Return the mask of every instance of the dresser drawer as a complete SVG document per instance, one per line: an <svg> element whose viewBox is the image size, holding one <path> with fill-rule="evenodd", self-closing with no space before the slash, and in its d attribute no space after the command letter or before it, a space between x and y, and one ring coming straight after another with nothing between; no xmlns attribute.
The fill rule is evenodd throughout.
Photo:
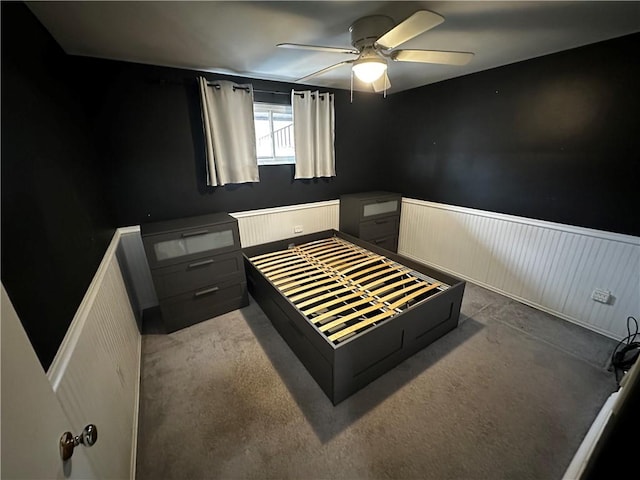
<svg viewBox="0 0 640 480"><path fill-rule="evenodd" d="M241 251L237 251L224 254L200 258L192 261L166 267L158 268L152 271L153 279L157 294L159 299L174 296L214 284L234 279L238 282L244 281L244 270L243 259Z"/></svg>
<svg viewBox="0 0 640 480"><path fill-rule="evenodd" d="M381 196L361 200L359 209L360 221L367 221L391 215L399 215L401 207L401 196L394 194L387 195L379 195Z"/></svg>
<svg viewBox="0 0 640 480"><path fill-rule="evenodd" d="M165 326L169 333L177 330L248 305L248 295L245 282L238 283L234 282L227 282L218 286L203 288L199 290L174 297L160 302L160 306Z"/></svg>
<svg viewBox="0 0 640 480"><path fill-rule="evenodd" d="M199 226L155 235L143 235L143 241L149 264L152 269L185 262L222 253L239 250L240 244L238 228L236 223L227 222L214 225Z"/></svg>
<svg viewBox="0 0 640 480"><path fill-rule="evenodd" d="M377 246L393 252L397 251L398 236L394 234L394 235L390 236L372 239L367 240L368 242Z"/></svg>
<svg viewBox="0 0 640 480"><path fill-rule="evenodd" d="M399 215L381 218L375 220L371 220L360 223L359 236L362 239L368 241L383 237L394 236L398 234L399 226Z"/></svg>

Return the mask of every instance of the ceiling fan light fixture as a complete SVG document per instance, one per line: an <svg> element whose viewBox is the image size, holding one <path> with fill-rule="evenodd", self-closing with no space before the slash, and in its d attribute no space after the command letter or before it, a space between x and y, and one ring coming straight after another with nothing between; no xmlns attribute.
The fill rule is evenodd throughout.
<svg viewBox="0 0 640 480"><path fill-rule="evenodd" d="M379 79L384 74L387 69L387 65L384 59L377 57L364 58L354 61L352 69L357 78L366 83L371 83Z"/></svg>

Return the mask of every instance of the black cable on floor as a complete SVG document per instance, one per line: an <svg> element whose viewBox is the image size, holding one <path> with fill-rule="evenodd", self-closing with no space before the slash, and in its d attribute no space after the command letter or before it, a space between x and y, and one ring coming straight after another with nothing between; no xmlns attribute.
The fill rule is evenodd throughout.
<svg viewBox="0 0 640 480"><path fill-rule="evenodd" d="M638 321L632 316L627 317L627 331L628 335L619 342L614 349L611 358L611 363L616 377L616 381L619 387L619 383L622 377L633 365L640 355L640 342L635 341L639 333ZM631 322L635 323L635 332L631 334Z"/></svg>

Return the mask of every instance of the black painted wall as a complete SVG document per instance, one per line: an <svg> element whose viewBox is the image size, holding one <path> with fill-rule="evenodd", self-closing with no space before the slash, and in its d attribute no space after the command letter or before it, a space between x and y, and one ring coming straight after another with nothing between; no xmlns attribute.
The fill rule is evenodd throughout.
<svg viewBox="0 0 640 480"><path fill-rule="evenodd" d="M1 257L2 281L44 368L48 368L88 287L114 232L108 205L101 192L103 176L87 125L87 119L75 96L77 83L84 80L74 72L72 62L22 3L1 3L2 30L1 173Z"/></svg>
<svg viewBox="0 0 640 480"><path fill-rule="evenodd" d="M393 157L391 188L409 197L640 236L640 197L638 188L640 177L640 95L639 91L640 69L636 54L640 48L640 33L487 71L392 95L389 100L389 110L396 118L387 137L388 154Z"/></svg>
<svg viewBox="0 0 640 480"><path fill-rule="evenodd" d="M220 211L230 212L335 199L342 193L384 188L386 181L383 169L389 164L379 148L379 133L383 130L387 101L380 96L355 92L353 104L348 91L335 91L336 114L335 143L337 176L329 179L295 180L293 166L259 166L260 182L220 187L206 187L204 145L196 75L205 75L208 79L225 78L241 83L250 82L258 90L289 92L292 88L303 89L298 85L230 77L184 70L93 59L77 59L83 71L93 79L93 107L97 110L94 127L105 163L111 166L109 197L114 206L118 226L133 225L145 222ZM256 100L281 101L288 99L280 95L264 98L265 94L256 93Z"/></svg>
<svg viewBox="0 0 640 480"><path fill-rule="evenodd" d="M336 144L337 178L307 182L293 181L293 166L260 166L261 183L212 188L206 187L200 117L195 80L196 72L99 60L78 59L84 71L97 81L102 92L99 112L100 149L112 169L109 188L118 226L214 211L236 211L338 198L341 193L378 189L400 191L404 196L635 235L640 234L640 225L636 218L640 203L635 192L639 176L640 136L635 115L640 106L636 85L640 72L639 62L630 61L640 43L640 33L396 94L384 99L378 96L356 93L354 103L349 103L349 92L336 91ZM238 78L253 83L256 89L287 91L298 86Z"/></svg>

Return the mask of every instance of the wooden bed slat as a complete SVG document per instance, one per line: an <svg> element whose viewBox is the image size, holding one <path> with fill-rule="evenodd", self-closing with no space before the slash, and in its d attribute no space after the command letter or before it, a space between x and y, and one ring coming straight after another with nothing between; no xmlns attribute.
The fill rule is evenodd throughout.
<svg viewBox="0 0 640 480"><path fill-rule="evenodd" d="M259 263L254 264L257 268L261 269L269 267L273 265L277 265L281 263L301 258L293 251L291 255L283 256L273 259L266 259Z"/></svg>
<svg viewBox="0 0 640 480"><path fill-rule="evenodd" d="M344 288L345 292L352 292L344 296L339 297L335 296L332 292L322 296L326 298L335 297L335 298L304 311L302 313L307 316L320 311L331 306L348 300L354 298L358 297L367 296L366 292L358 290L354 290L353 288ZM319 297L310 301L314 303L322 299Z"/></svg>
<svg viewBox="0 0 640 480"><path fill-rule="evenodd" d="M402 270L395 273L386 277L376 280L367 284L363 284L359 282L356 283L366 290L368 290L374 286L402 275L408 274L411 271L407 269L408 270Z"/></svg>
<svg viewBox="0 0 640 480"><path fill-rule="evenodd" d="M340 255L333 256L331 262L322 262L331 267L335 265L344 263L345 261L349 261L349 259L353 259L355 257L359 259L363 259L365 257L362 253L350 251L348 253L344 253Z"/></svg>
<svg viewBox="0 0 640 480"><path fill-rule="evenodd" d="M398 268L387 265L387 268L384 270L380 270L357 280L357 283L367 282L368 281L376 278L390 273L394 273L399 270Z"/></svg>
<svg viewBox="0 0 640 480"><path fill-rule="evenodd" d="M353 251L356 252L362 253L368 256L376 255L378 255L373 252L367 249L363 248L351 243L345 241L341 239L337 238L337 243L340 244Z"/></svg>
<svg viewBox="0 0 640 480"><path fill-rule="evenodd" d="M333 242L330 244L315 247L311 249L304 249L298 246L296 249L304 254L309 256L318 255L322 253L327 253L331 251L340 250L345 248L344 246Z"/></svg>
<svg viewBox="0 0 640 480"><path fill-rule="evenodd" d="M284 268L279 264L276 265L272 265L267 267L257 267L264 275L272 271ZM307 263L305 259L301 257L293 257L282 263L292 265L296 265L302 263ZM294 268L296 267L291 267Z"/></svg>
<svg viewBox="0 0 640 480"><path fill-rule="evenodd" d="M346 248L345 248L340 251L339 252L332 255L323 255L315 256L313 257L319 259L321 258L324 262L324 257L328 257L330 259L339 259L345 257L347 257L351 255L358 254L362 255L362 253L360 252L356 252L350 249Z"/></svg>
<svg viewBox="0 0 640 480"><path fill-rule="evenodd" d="M323 272L317 269L318 275L310 275L307 271L300 274L289 277L283 278L276 281L272 282L275 286L279 288L282 286L291 284L292 286L296 286L301 285L304 283L308 283L313 278L322 278L326 277L330 278L334 278L330 272Z"/></svg>
<svg viewBox="0 0 640 480"><path fill-rule="evenodd" d="M344 268L346 267L354 267L360 264L367 259L364 257L357 257L359 258L343 259L343 261L333 262L329 268L335 270L340 273L343 273L350 268ZM326 264L328 266L330 265Z"/></svg>
<svg viewBox="0 0 640 480"><path fill-rule="evenodd" d="M424 282L419 282L421 283L416 283L412 285L407 286L402 289L393 292L386 295L382 297L378 298L378 301L385 303L391 300L400 296L405 295L418 288L427 288L425 292L440 285L440 284L435 285L435 287L432 287L428 284Z"/></svg>
<svg viewBox="0 0 640 480"><path fill-rule="evenodd" d="M336 285L344 285L350 283L346 280L338 280L334 277L329 277L328 281L317 282L315 285L319 287L299 294L289 298L292 303L296 301L327 290L327 286L321 287L319 285L325 285L328 283L333 283ZM301 291L306 289L303 287L298 290ZM287 295L294 293L293 291Z"/></svg>
<svg viewBox="0 0 640 480"><path fill-rule="evenodd" d="M439 282L434 284L428 285L416 291L406 295L406 296L389 305L388 308L394 310L398 308L405 303L414 298L423 294L440 286Z"/></svg>
<svg viewBox="0 0 640 480"><path fill-rule="evenodd" d="M381 263L376 265L375 265L364 270L357 272L354 274L350 275L350 278L355 279L370 272L383 268L387 268L389 265L386 263Z"/></svg>
<svg viewBox="0 0 640 480"><path fill-rule="evenodd" d="M322 239L315 241L305 243L301 245L298 245L296 248L303 250L314 248L316 246L324 245L328 244L339 243L336 241L336 237L329 237L331 238Z"/></svg>
<svg viewBox="0 0 640 480"><path fill-rule="evenodd" d="M347 304L337 307L324 313L310 319L314 323L318 323L337 314L353 308L360 305L367 303L375 302L379 302L379 300L371 296L367 296L356 301L347 303ZM357 295L361 297L363 295Z"/></svg>
<svg viewBox="0 0 640 480"><path fill-rule="evenodd" d="M304 258L310 258L318 260L322 260L326 258L330 258L338 253L343 252L349 252L349 249L342 245L331 245L326 247L322 251L316 252L309 252L301 250L300 249L300 253L306 257Z"/></svg>
<svg viewBox="0 0 640 480"><path fill-rule="evenodd" d="M307 271L312 270L316 270L320 271L319 266L307 263L303 264L303 266L299 266L291 268L287 268L282 270L272 271L274 272L265 275L273 282L281 278L290 276L298 273Z"/></svg>
<svg viewBox="0 0 640 480"><path fill-rule="evenodd" d="M396 308L414 298L441 285L439 284L432 284L410 294L388 306L384 306L387 310L378 315L362 321L341 330L327 337L331 341L335 341L349 334L374 323L394 315Z"/></svg>
<svg viewBox="0 0 640 480"><path fill-rule="evenodd" d="M357 311L345 316L339 318L333 321L323 325L319 327L320 332L324 332L336 326L349 321L367 313L383 308L385 305L381 303L377 303L370 306Z"/></svg>
<svg viewBox="0 0 640 480"><path fill-rule="evenodd" d="M422 282L412 277L407 277L388 285L385 285L374 291L370 292L370 295L374 296L378 296L383 293L390 290L401 286L406 284L410 282Z"/></svg>
<svg viewBox="0 0 640 480"><path fill-rule="evenodd" d="M337 290L329 292L319 296L307 300L295 305L300 309L318 302L328 298L334 297L339 294L350 292L354 292L353 288L349 284L349 286L341 288Z"/></svg>
<svg viewBox="0 0 640 480"><path fill-rule="evenodd" d="M277 265L301 258L295 251L289 256L284 256L279 258L275 260L268 259L263 263L255 266L259 269L261 269Z"/></svg>
<svg viewBox="0 0 640 480"><path fill-rule="evenodd" d="M364 248L347 241L343 239L338 237L334 237L336 242L347 246L353 249L361 250L369 253L373 253L369 250Z"/></svg>
<svg viewBox="0 0 640 480"><path fill-rule="evenodd" d="M323 275L319 275L306 279L307 284L300 284L300 286L289 285L285 285L277 288L286 296L291 300L301 295L304 299L307 295L305 291L321 285L325 285L334 281L335 281L335 277L328 275L326 277Z"/></svg>
<svg viewBox="0 0 640 480"><path fill-rule="evenodd" d="M354 265L346 269L342 270L341 271L342 274L346 274L363 266L365 266L380 260L384 257L376 256L372 258L370 258L370 259Z"/></svg>
<svg viewBox="0 0 640 480"><path fill-rule="evenodd" d="M441 285L438 283L433 283L422 288L419 290L408 294L392 303L389 307L392 310L394 310L402 305L415 298L429 291L439 287Z"/></svg>

